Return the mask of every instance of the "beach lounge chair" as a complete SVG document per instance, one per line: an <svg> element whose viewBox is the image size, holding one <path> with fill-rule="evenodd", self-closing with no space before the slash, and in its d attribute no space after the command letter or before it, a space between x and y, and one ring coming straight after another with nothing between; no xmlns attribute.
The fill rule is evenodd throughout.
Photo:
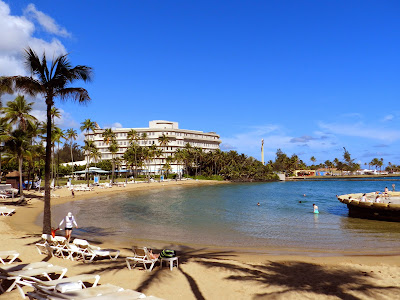
<svg viewBox="0 0 400 300"><path fill-rule="evenodd" d="M99 297L104 297L102 299L114 299L118 300L120 295L125 296L129 295L131 297L127 299L141 299L147 297L142 293L130 290L125 290L122 288L114 285L108 284L102 284L104 285L92 287L84 289L79 289L67 291L61 293L59 289L55 291L51 291L43 289L34 285L35 291L27 294L32 299L44 300L45 299L57 300L66 299L96 299ZM124 292L121 294L119 293Z"/></svg>
<svg viewBox="0 0 400 300"><path fill-rule="evenodd" d="M5 207L0 207L0 215L3 216L8 216L12 215L15 211L15 209L13 209Z"/></svg>
<svg viewBox="0 0 400 300"><path fill-rule="evenodd" d="M87 240L79 239L74 239L73 244L80 248L83 252L84 261L89 260L89 262L91 262L97 257L108 257L112 260L116 260L118 257L120 253L120 251L115 249L103 249L97 246L91 245Z"/></svg>
<svg viewBox="0 0 400 300"><path fill-rule="evenodd" d="M33 286L38 289L50 291L58 290L63 292L72 288L76 289L84 289L92 287L96 287L100 279L100 275L88 274L79 275L70 277L66 277L59 279L49 281L45 281L33 279L34 283Z"/></svg>
<svg viewBox="0 0 400 300"><path fill-rule="evenodd" d="M127 257L126 260L127 266L130 271L133 268L135 268L136 264L143 264L144 267L146 271L152 271L153 268L155 264L158 260L158 258L151 258L148 249L145 247L132 247L132 251L134 252L134 256L132 257ZM149 267L146 265L150 265Z"/></svg>
<svg viewBox="0 0 400 300"><path fill-rule="evenodd" d="M42 241L39 242L35 244L36 247L39 253L39 254L48 255L53 255L54 247L53 249L54 244L53 241L53 237L49 234L42 234Z"/></svg>
<svg viewBox="0 0 400 300"><path fill-rule="evenodd" d="M67 272L67 268L56 266L50 264L46 267L27 269L23 269L16 271L8 271L4 273L0 274L0 278L3 282L3 280L8 280L13 282L5 292L10 292L16 287L19 291L22 297L25 298L25 294L22 289L23 286L30 286L38 280L36 279L45 278L49 280L53 279L49 276L52 274L59 274L57 279L62 279L66 272ZM0 289L4 292L4 290L0 284Z"/></svg>
<svg viewBox="0 0 400 300"><path fill-rule="evenodd" d="M10 257L12 258L8 261L8 265L9 264L13 263L15 259L19 256L19 254L18 252L14 250L9 250L11 251L0 251L0 261L2 264L6 264L6 262L4 260L8 259Z"/></svg>
<svg viewBox="0 0 400 300"><path fill-rule="evenodd" d="M143 294L133 290L128 289L124 290L112 293L105 294L98 296L89 298L85 298L85 299L90 300L111 300L109 299L118 300L124 300L143 299L147 299L147 297Z"/></svg>
<svg viewBox="0 0 400 300"><path fill-rule="evenodd" d="M5 199L11 197L11 195L1 192L0 193L0 198Z"/></svg>

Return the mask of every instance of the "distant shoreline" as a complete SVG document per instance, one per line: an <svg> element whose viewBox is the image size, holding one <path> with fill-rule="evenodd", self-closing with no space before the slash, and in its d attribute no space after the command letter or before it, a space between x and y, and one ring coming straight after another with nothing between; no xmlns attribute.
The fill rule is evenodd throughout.
<svg viewBox="0 0 400 300"><path fill-rule="evenodd" d="M318 176L286 177L287 182L288 181L307 180L309 181L318 180L346 180L353 181L369 179L372 181L400 181L400 174L388 174L384 175L349 175L327 176ZM392 178L390 177L398 177L398 179Z"/></svg>

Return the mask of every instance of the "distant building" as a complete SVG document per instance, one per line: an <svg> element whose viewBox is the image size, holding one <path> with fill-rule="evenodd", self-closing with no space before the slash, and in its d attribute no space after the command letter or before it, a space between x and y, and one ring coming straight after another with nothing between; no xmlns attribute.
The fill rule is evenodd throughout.
<svg viewBox="0 0 400 300"><path fill-rule="evenodd" d="M178 122L165 121L161 120L149 121L149 128L117 128L113 129L119 146L119 150L116 156L123 160L123 155L130 145L128 137L128 131L135 130L140 136L144 133L148 135L146 139L140 139L137 143L141 146L148 146L155 145L163 150L163 155L154 159L148 166L151 172L158 174L161 168L166 162L166 157L172 155L178 149L183 149L187 143L192 146L200 148L206 152L214 151L218 149L221 142L219 135L214 132L206 132L182 129L178 129ZM109 149L109 145L105 143L102 135L105 130L99 127L92 132L85 133L85 139L94 141L95 145L101 154L101 160L105 160L113 158ZM160 147L158 139L163 134L169 138L168 145ZM182 167L175 162L171 163L172 172L176 173L180 171ZM126 168L125 163L123 163L123 169Z"/></svg>

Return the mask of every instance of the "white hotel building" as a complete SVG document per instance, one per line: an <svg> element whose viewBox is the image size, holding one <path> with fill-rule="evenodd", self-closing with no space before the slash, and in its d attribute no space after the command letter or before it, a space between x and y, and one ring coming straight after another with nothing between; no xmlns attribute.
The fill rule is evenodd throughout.
<svg viewBox="0 0 400 300"><path fill-rule="evenodd" d="M162 147L163 153L163 157L159 157L154 159L147 168L150 168L151 172L158 174L161 166L165 164L165 157L170 156L178 149L183 149L188 142L193 147L201 148L204 152L216 151L221 143L219 135L214 132L206 132L182 129L178 129L178 122L174 122L159 120L149 121L149 128L117 128L113 129L119 146L119 150L116 156L122 159L125 152L128 148L130 144L127 133L133 129L141 136L145 132L148 138L139 140L138 143L141 146L146 146L155 145L160 147L158 138L164 134L169 138L168 145ZM112 158L109 146L104 141L102 134L106 129L96 128L93 132L85 133L85 139L93 140L97 148L101 154L101 160L106 160ZM182 165L177 165L175 161L171 163L172 172L177 173L182 169ZM125 169L124 162L122 169Z"/></svg>

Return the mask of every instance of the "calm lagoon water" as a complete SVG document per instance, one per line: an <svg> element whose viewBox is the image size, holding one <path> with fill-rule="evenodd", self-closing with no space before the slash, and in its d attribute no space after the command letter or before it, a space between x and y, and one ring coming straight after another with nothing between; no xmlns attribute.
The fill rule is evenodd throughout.
<svg viewBox="0 0 400 300"><path fill-rule="evenodd" d="M90 239L96 238L131 243L133 239L140 239L215 246L221 246L274 249L279 252L289 248L301 252L337 252L381 254L400 253L400 223L387 222L349 218L347 206L339 202L334 195L361 192L382 191L387 185L390 189L394 182L400 189L400 181L372 181L368 180L352 181L324 181L281 182L265 183L250 183L189 187L178 186L165 189L155 189L144 192L137 191L97 197L93 199L55 206L53 210L53 220L58 222L67 211L73 211L81 228L74 231L74 235ZM312 210L313 202L319 206L320 215L313 215Z"/></svg>

